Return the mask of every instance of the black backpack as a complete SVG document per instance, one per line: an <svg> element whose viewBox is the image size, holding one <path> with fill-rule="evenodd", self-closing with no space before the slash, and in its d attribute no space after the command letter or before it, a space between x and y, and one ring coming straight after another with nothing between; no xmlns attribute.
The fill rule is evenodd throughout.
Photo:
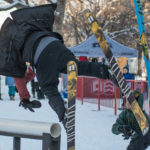
<svg viewBox="0 0 150 150"><path fill-rule="evenodd" d="M21 9L11 12L12 20L11 18L7 18L4 22L1 29L0 34L0 74L2 75L16 77L24 77L26 69L26 66L24 61L23 60L23 55L24 45L27 40L28 37L34 32L44 31L51 32L53 28L54 18L54 12L57 6L56 4L50 4L46 5L43 5L29 8L25 8Z"/></svg>
<svg viewBox="0 0 150 150"><path fill-rule="evenodd" d="M14 37L15 39L15 35L14 33L18 32L17 27L13 20L12 20L9 18L7 18L3 24L1 29L0 36L0 74L2 75L16 77L23 77L25 75L26 67L25 62L24 64L21 60L21 52L16 50L14 47L13 43Z"/></svg>

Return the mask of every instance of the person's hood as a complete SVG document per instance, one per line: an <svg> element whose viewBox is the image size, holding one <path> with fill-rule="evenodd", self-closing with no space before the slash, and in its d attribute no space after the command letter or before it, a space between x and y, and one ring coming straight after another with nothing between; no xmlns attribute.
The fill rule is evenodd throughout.
<svg viewBox="0 0 150 150"><path fill-rule="evenodd" d="M56 8L57 4L50 4L46 5L43 5L34 7L26 8L19 9L12 12L11 13L11 17L7 17L2 26L0 32L0 61L1 59L0 68L0 74L2 75L16 77L24 77L26 69L26 67L25 63L22 58L25 42L26 42L29 36L35 32L52 32L53 28L54 18L54 12ZM14 68L16 69L11 69Z"/></svg>
<svg viewBox="0 0 150 150"><path fill-rule="evenodd" d="M57 4L53 3L55 4L49 4L43 5L32 7L24 8L16 10L12 12L11 11L11 15L13 19L18 25L25 24L32 26L37 30L40 29L45 30L52 31L54 22L54 11L56 10L57 6Z"/></svg>

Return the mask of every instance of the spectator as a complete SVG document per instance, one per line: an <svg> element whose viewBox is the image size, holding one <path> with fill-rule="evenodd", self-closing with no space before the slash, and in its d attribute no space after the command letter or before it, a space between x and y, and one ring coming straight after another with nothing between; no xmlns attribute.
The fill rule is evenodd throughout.
<svg viewBox="0 0 150 150"><path fill-rule="evenodd" d="M125 78L126 79L133 80L133 76L129 73L129 69L127 65L123 68L123 74Z"/></svg>
<svg viewBox="0 0 150 150"><path fill-rule="evenodd" d="M14 100L15 94L15 83L13 78L11 77L6 76L6 85L8 85L8 92L10 99L10 100Z"/></svg>
<svg viewBox="0 0 150 150"><path fill-rule="evenodd" d="M35 88L37 95L37 97L40 101L40 99L44 99L44 95L43 92L42 92L40 87L36 76L34 78L34 82Z"/></svg>
<svg viewBox="0 0 150 150"><path fill-rule="evenodd" d="M124 140L131 138L131 140L127 148L127 150L145 150L149 145L150 147L150 129L147 134L143 136L140 128L137 121L136 120L132 111L131 111L129 103L127 101L126 105L126 109L123 111L121 113L116 121L113 125L112 128L112 132L117 135L119 134L123 134ZM143 111L144 114L148 121L148 122L150 126L150 118L147 113L143 110L144 97L143 94L137 91L134 91L134 95L139 105Z"/></svg>
<svg viewBox="0 0 150 150"><path fill-rule="evenodd" d="M98 62L98 59L96 58L92 58L92 62Z"/></svg>
<svg viewBox="0 0 150 150"><path fill-rule="evenodd" d="M126 66L124 66L123 71L123 75L126 80L133 80L133 76L129 73L129 68L126 64ZM122 108L120 109L124 109L125 105L126 106L125 102L126 104L126 99L124 95L122 95L123 102L122 103Z"/></svg>

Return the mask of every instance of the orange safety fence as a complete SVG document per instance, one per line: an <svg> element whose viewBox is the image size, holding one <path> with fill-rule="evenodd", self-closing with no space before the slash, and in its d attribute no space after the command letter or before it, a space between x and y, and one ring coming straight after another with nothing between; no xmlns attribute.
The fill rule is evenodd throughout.
<svg viewBox="0 0 150 150"><path fill-rule="evenodd" d="M121 107L123 100L122 94L119 88L118 88L109 80L105 80L92 77L86 77L82 76L78 77L77 86L77 99L81 101L83 105L84 102L94 103L98 105L98 110L100 110L100 106L104 106L107 107L112 108L114 109L114 113L117 114L117 112L118 108L122 108ZM127 80L127 82L129 86L132 90L137 90L144 94L144 108L146 112L150 114L149 112L150 108L148 87L148 83L147 81L131 80Z"/></svg>

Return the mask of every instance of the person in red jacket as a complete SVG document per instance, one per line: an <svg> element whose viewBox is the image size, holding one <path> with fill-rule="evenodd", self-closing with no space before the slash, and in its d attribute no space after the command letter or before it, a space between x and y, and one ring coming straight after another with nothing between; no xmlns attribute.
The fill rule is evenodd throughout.
<svg viewBox="0 0 150 150"><path fill-rule="evenodd" d="M30 101L30 94L27 88L27 83L32 80L35 76L35 74L32 70L30 66L27 70L24 78L14 78L15 84L19 94L20 98L20 102L19 106L21 106L25 108L25 109L29 109L30 111L34 112L33 108L39 108L41 107L41 103L40 102L36 100Z"/></svg>

